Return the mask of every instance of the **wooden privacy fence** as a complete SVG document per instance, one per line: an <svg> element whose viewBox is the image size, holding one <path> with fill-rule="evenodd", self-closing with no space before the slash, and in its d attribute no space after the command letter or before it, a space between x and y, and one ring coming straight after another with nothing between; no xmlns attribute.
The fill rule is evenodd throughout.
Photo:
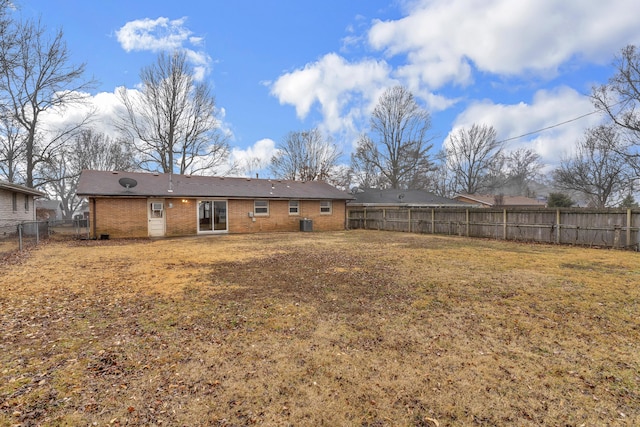
<svg viewBox="0 0 640 427"><path fill-rule="evenodd" d="M640 209L601 209L535 208L399 208L347 208L347 226L351 229L369 229L464 236L563 244L593 246L640 250Z"/></svg>

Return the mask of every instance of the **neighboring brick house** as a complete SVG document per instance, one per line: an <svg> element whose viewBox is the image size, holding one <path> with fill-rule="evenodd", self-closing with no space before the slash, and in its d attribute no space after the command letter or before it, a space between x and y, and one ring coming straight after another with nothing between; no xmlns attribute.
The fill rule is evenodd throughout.
<svg viewBox="0 0 640 427"><path fill-rule="evenodd" d="M530 208L542 208L546 207L546 202L535 199L521 196L488 195L481 195L475 194L471 195L467 194L459 194L454 197L455 200L480 207L490 208L493 207L507 207Z"/></svg>
<svg viewBox="0 0 640 427"><path fill-rule="evenodd" d="M88 199L90 228L92 237L143 237L178 236L223 233L245 233L300 230L329 231L345 229L345 204L352 196L326 183L318 181L307 182L271 179L234 178L154 173L112 172L86 170L81 173L77 189L77 195Z"/></svg>
<svg viewBox="0 0 640 427"><path fill-rule="evenodd" d="M41 192L28 187L0 180L0 227L13 226L22 223L36 220L36 211L34 202L35 198L46 196Z"/></svg>

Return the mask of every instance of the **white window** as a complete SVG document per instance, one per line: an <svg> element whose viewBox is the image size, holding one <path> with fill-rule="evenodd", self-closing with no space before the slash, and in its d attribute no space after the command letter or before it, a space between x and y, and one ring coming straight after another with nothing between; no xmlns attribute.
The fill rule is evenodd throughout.
<svg viewBox="0 0 640 427"><path fill-rule="evenodd" d="M151 204L151 218L162 218L163 216L163 203L161 202L154 202L152 203Z"/></svg>
<svg viewBox="0 0 640 427"><path fill-rule="evenodd" d="M330 201L320 201L320 213L323 214L331 214L332 212L332 202Z"/></svg>
<svg viewBox="0 0 640 427"><path fill-rule="evenodd" d="M289 215L299 215L299 201L297 200L290 200L289 203Z"/></svg>
<svg viewBox="0 0 640 427"><path fill-rule="evenodd" d="M257 216L268 216L269 214L269 201L267 200L255 200L254 203L254 215Z"/></svg>

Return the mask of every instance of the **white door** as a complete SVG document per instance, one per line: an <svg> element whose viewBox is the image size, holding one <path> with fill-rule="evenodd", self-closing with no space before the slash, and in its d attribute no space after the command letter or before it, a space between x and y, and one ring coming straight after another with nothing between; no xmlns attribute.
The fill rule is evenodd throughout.
<svg viewBox="0 0 640 427"><path fill-rule="evenodd" d="M165 235L165 205L163 199L149 199L148 204L148 233L150 237L160 237Z"/></svg>

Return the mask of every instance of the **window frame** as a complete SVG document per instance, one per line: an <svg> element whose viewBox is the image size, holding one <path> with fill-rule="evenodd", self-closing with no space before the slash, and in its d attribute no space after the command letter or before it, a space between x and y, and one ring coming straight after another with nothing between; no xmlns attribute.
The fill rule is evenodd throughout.
<svg viewBox="0 0 640 427"><path fill-rule="evenodd" d="M270 208L269 204L269 200L265 199L258 199L254 200L254 216L258 216L263 217L269 216ZM258 206L258 203L264 203L264 206Z"/></svg>
<svg viewBox="0 0 640 427"><path fill-rule="evenodd" d="M323 215L331 215L332 213L332 201L330 200L321 200L320 203L320 214Z"/></svg>
<svg viewBox="0 0 640 427"><path fill-rule="evenodd" d="M30 207L29 198L30 198L29 195L25 194L24 197L24 206L25 212L29 212Z"/></svg>
<svg viewBox="0 0 640 427"><path fill-rule="evenodd" d="M18 208L17 206L18 204L17 200L18 198L18 194L17 192L13 192L12 195L12 208L13 212L17 212Z"/></svg>
<svg viewBox="0 0 640 427"><path fill-rule="evenodd" d="M164 218L164 202L151 202L150 205L150 218L153 219L159 219ZM159 205L159 209L157 209L157 205Z"/></svg>
<svg viewBox="0 0 640 427"><path fill-rule="evenodd" d="M206 199L198 199L196 202L196 210L197 232L199 234L216 234L227 233L229 229L228 210L229 203L227 199L208 198Z"/></svg>
<svg viewBox="0 0 640 427"><path fill-rule="evenodd" d="M299 216L300 214L300 201L298 200L289 200L288 205L288 209L289 215L294 216ZM294 203L294 205L291 204Z"/></svg>

